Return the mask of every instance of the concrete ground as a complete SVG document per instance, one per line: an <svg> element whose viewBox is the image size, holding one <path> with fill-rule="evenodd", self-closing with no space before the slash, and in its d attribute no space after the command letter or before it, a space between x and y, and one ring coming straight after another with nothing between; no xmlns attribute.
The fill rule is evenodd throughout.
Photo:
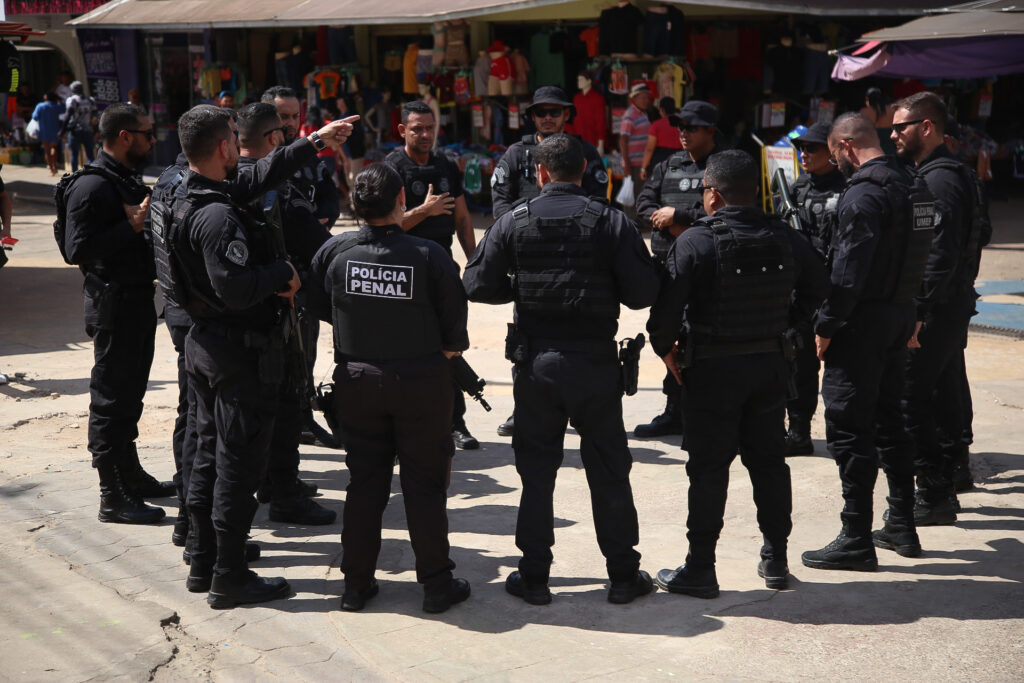
<svg viewBox="0 0 1024 683"><path fill-rule="evenodd" d="M8 189L16 195L14 230L20 241L0 275L0 370L11 378L0 393L0 679L18 681L141 680L659 680L1021 680L1024 660L1024 343L1013 336L972 333L967 354L976 412L972 463L978 487L962 496L963 511L957 526L922 529L923 557L909 560L881 550L878 573L817 572L799 564L799 553L828 543L839 530L840 488L835 466L826 453L821 412L813 425L815 456L793 458L794 526L790 548L792 589L768 591L755 573L760 542L748 479L736 461L719 556L720 599L701 600L658 592L625 607L607 604L603 562L596 546L578 438L570 432L555 499L557 542L551 584L555 599L548 607L532 607L505 594L502 582L519 557L513 539L519 485L509 441L493 430L511 411L510 371L500 352L511 307L471 306L469 360L486 380L490 414L471 401L467 419L483 448L456 454L449 503L453 560L474 589L470 600L437 617L422 613L399 488L395 483L379 565L380 595L361 613L340 612L339 526L300 528L268 521L265 506L258 511L252 534L264 556L252 567L264 575L285 575L296 591L291 599L226 611L210 610L203 596L186 592L180 550L169 542L175 501L162 499L169 517L159 526L130 527L97 522L98 488L86 448L88 381L93 353L81 321L80 272L62 263L50 235L54 209L45 203L51 181L41 169L9 166L3 170ZM634 491L640 520L643 567L652 572L680 564L685 554L686 455L676 439L631 439ZM173 472L169 439L176 401L175 361L168 334L160 329L138 445L146 469L167 480ZM996 244L985 253L981 279L990 282L1024 279L1024 235L1018 219L1023 201L996 206ZM302 477L319 484L322 503L341 513L348 478L341 451L303 447ZM640 392L623 401L627 429L660 411L662 364L648 350L642 359ZM642 331L646 312L623 312L620 337ZM330 335L322 330L317 377L330 377ZM1018 307L1022 298L1009 292L999 302Z"/></svg>

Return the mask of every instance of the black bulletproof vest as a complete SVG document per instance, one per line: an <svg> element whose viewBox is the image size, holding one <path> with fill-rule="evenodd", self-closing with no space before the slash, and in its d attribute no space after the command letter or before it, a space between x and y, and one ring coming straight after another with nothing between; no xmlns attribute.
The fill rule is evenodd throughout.
<svg viewBox="0 0 1024 683"><path fill-rule="evenodd" d="M785 234L786 226L779 222L767 220L768 234L752 234L734 229L723 218L703 218L699 223L708 226L712 232L718 263L710 304L705 307L691 307L692 313L688 313L691 329L697 335L696 343L703 344L768 341L779 337L788 328L790 303L796 277L792 248Z"/></svg>
<svg viewBox="0 0 1024 683"><path fill-rule="evenodd" d="M689 207L702 202L704 171L692 161L687 152L683 151L674 154L666 160L666 167L660 190L661 205L675 208ZM675 238L669 232L658 230L652 232L651 241L653 256L663 264Z"/></svg>
<svg viewBox="0 0 1024 683"><path fill-rule="evenodd" d="M808 176L803 177L807 179L794 185L794 198L802 224L816 251L824 257L827 253L829 245L838 225L838 202L843 189L816 188Z"/></svg>
<svg viewBox="0 0 1024 683"><path fill-rule="evenodd" d="M213 190L193 190L189 193L182 184L183 173L177 177L168 191L151 202L149 212L151 237L158 282L168 303L183 309L195 318L207 318L223 313L224 307L215 294L202 284L207 279L191 272L185 264L179 251L187 231L187 224L193 213L202 206L215 201L229 202L227 195Z"/></svg>
<svg viewBox="0 0 1024 683"><path fill-rule="evenodd" d="M417 357L441 351L442 343L439 320L433 303L426 248L396 231L376 241L370 234L354 235L346 248L339 252L328 267L327 282L331 295L335 351L338 359L389 360Z"/></svg>
<svg viewBox="0 0 1024 683"><path fill-rule="evenodd" d="M884 260L888 266L873 266L865 291L865 299L879 299L898 304L909 303L919 293L937 221L935 201L921 176L907 172L906 177L887 165L872 165L865 173L863 168L852 176L849 187L862 182L871 182L884 190L888 207L887 215L888 221L879 249L891 248L896 258ZM882 264L883 259L876 259L876 264Z"/></svg>
<svg viewBox="0 0 1024 683"><path fill-rule="evenodd" d="M406 191L407 207L411 209L423 204L427 194L429 186L433 184L433 191L435 195L456 190L450 184L450 180L439 163L430 163L421 166L409 158L407 154L398 149L392 158L403 180ZM455 229L454 213L447 215L432 216L425 219L408 232L412 235L439 243L447 247L451 246ZM432 153L431 160L435 162L436 158Z"/></svg>
<svg viewBox="0 0 1024 683"><path fill-rule="evenodd" d="M958 173L971 201L970 214L970 225L962 245L963 253L955 275L955 282L958 288L972 286L980 267L981 248L991 236L991 224L988 212L988 203L983 183L972 168L957 160L947 157L939 157L917 168L918 173L924 176L931 171L939 169L948 169Z"/></svg>
<svg viewBox="0 0 1024 683"><path fill-rule="evenodd" d="M600 262L596 246L596 229L607 207L600 200L590 199L580 214L545 219L531 213L528 201L512 210L516 266L515 280L517 313L525 314L555 315L588 318L618 318L619 305L616 287L607 264Z"/></svg>

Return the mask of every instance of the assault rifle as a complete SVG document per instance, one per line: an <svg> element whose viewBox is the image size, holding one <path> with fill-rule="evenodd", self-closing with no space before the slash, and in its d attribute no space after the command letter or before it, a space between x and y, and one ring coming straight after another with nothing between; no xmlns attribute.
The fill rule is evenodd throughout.
<svg viewBox="0 0 1024 683"><path fill-rule="evenodd" d="M780 215L785 220L796 230L806 234L804 227L800 218L798 210L789 193L789 184L784 172L781 168L776 169L772 179L771 188L773 195L778 195L780 199L782 211Z"/></svg>
<svg viewBox="0 0 1024 683"><path fill-rule="evenodd" d="M307 358L299 322L299 312L291 302L283 302L281 319L279 325L281 336L285 346L285 362L288 371L286 375L303 398L309 389L308 384ZM269 191L265 196L263 210L265 223L269 231L271 244L275 258L289 260L285 240L280 200L276 191Z"/></svg>
<svg viewBox="0 0 1024 683"><path fill-rule="evenodd" d="M468 363L463 356L459 355L451 357L453 378L462 391L481 404L485 411L493 410L483 396L483 388L486 384L485 380L479 377Z"/></svg>

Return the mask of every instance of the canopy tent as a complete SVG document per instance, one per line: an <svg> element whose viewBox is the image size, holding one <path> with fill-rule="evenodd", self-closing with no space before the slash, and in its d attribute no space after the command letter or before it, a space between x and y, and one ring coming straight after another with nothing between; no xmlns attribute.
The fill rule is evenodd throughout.
<svg viewBox="0 0 1024 683"><path fill-rule="evenodd" d="M831 77L837 80L857 80L868 76L930 78L980 78L1013 73L1024 72L1024 4L1003 1L987 2L981 1L944 9L933 15L916 19L900 26L865 33L857 42L866 44L851 55L839 55ZM877 50L868 56L858 56L872 50Z"/></svg>

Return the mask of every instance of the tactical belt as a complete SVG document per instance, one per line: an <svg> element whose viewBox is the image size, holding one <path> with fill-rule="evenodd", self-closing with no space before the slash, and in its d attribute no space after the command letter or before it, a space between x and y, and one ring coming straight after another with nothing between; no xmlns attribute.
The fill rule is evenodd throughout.
<svg viewBox="0 0 1024 683"><path fill-rule="evenodd" d="M748 355L778 352L782 351L779 339L768 339L770 340L743 342L721 342L710 344L695 344L693 355L695 360L725 357L741 355Z"/></svg>
<svg viewBox="0 0 1024 683"><path fill-rule="evenodd" d="M249 349L264 349L269 348L275 343L272 334L211 321L195 321L195 326L202 331L210 332Z"/></svg>
<svg viewBox="0 0 1024 683"><path fill-rule="evenodd" d="M616 355L618 350L615 340L578 339L536 338L529 337L529 352L554 351L563 351Z"/></svg>

